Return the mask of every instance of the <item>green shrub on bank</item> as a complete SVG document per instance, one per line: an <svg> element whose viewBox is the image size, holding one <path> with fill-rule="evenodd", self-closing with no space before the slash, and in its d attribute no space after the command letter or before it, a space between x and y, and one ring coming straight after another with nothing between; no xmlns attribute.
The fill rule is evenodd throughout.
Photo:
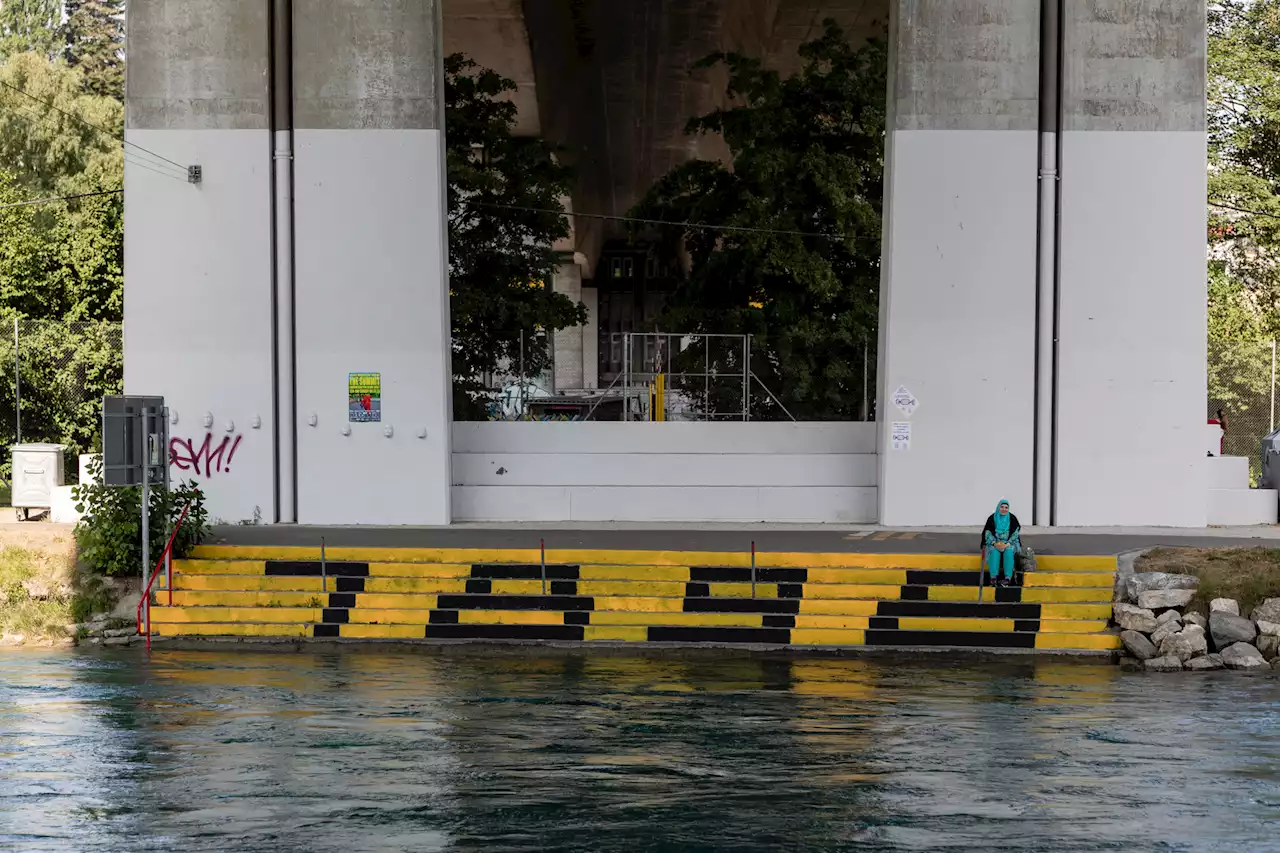
<svg viewBox="0 0 1280 853"><path fill-rule="evenodd" d="M141 543L141 489L137 487L110 487L102 484L100 460L91 465L91 483L78 485L72 493L83 519L76 525L75 535L81 561L93 570L109 576L141 575L142 554ZM166 544L169 531L177 524L184 507L191 504L186 519L174 540L173 558L186 558L207 534L208 523L203 494L193 480L180 484L168 491L156 486L150 490L149 524L150 556L152 561L158 560Z"/></svg>

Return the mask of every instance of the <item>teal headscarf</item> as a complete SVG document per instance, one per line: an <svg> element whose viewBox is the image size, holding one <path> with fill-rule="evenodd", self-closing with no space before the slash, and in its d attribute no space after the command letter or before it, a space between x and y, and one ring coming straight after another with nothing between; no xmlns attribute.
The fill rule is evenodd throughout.
<svg viewBox="0 0 1280 853"><path fill-rule="evenodd" d="M1007 500L1002 498L998 503L994 516L994 524L997 537L1005 537L1009 534L1010 526L1011 513L1002 515L999 510L1001 505L1008 504Z"/></svg>

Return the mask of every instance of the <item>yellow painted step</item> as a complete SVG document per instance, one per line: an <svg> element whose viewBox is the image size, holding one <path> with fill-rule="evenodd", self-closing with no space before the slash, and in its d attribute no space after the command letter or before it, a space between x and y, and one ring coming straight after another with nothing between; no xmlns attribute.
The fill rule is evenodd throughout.
<svg viewBox="0 0 1280 853"><path fill-rule="evenodd" d="M365 592L392 593L464 593L466 586L466 580L461 578L372 577L365 580L364 586Z"/></svg>
<svg viewBox="0 0 1280 853"><path fill-rule="evenodd" d="M950 569L978 569L978 554L877 554L850 552L820 553L797 552L757 552L756 565L761 567L905 569L909 568ZM731 552L590 549L547 550L546 561L550 564L595 565L720 566L751 566L751 555L747 549ZM327 559L376 563L506 563L537 564L542 557L537 549L359 548L334 547L326 550ZM318 544L314 547L280 546L199 546L194 553L196 558L252 560L319 560L320 552ZM1038 556L1038 567L1045 571L1115 571L1115 557Z"/></svg>
<svg viewBox="0 0 1280 853"><path fill-rule="evenodd" d="M584 640L596 642L643 642L647 640L647 628L631 626L585 626L584 631Z"/></svg>
<svg viewBox="0 0 1280 853"><path fill-rule="evenodd" d="M433 594L396 593L392 594L363 593L356 595L356 607L352 612L359 609L393 609L428 610L436 608L438 596Z"/></svg>
<svg viewBox="0 0 1280 853"><path fill-rule="evenodd" d="M1042 631L1036 635L1036 649L1057 650L1084 650L1107 651L1120 649L1122 645L1120 638L1116 635L1108 633L1084 634L1046 633Z"/></svg>
<svg viewBox="0 0 1280 853"><path fill-rule="evenodd" d="M762 627L764 618L759 614L699 613L671 612L667 613L605 611L591 613L590 618L591 625L681 626L716 627Z"/></svg>
<svg viewBox="0 0 1280 853"><path fill-rule="evenodd" d="M318 608L327 606L328 597L322 593L282 591L195 591L176 589L173 594L173 604L177 607L259 607L276 606L288 608L301 607L314 607ZM166 604L168 600L167 594L159 594L156 599L160 605Z"/></svg>
<svg viewBox="0 0 1280 853"><path fill-rule="evenodd" d="M1028 588L1047 587L1078 587L1111 588L1114 584L1115 576L1114 572L1054 572L1036 571L1027 573L1024 577L1024 587Z"/></svg>
<svg viewBox="0 0 1280 853"><path fill-rule="evenodd" d="M859 646L865 644L865 631L854 629L847 630L833 629L806 629L796 628L791 631L791 645Z"/></svg>
<svg viewBox="0 0 1280 853"><path fill-rule="evenodd" d="M181 607L153 606L151 619L153 623L311 623L322 621L322 611L318 608L276 607Z"/></svg>
<svg viewBox="0 0 1280 853"><path fill-rule="evenodd" d="M265 560L214 560L180 559L172 561L172 569L177 574L255 575L260 576L265 574Z"/></svg>
<svg viewBox="0 0 1280 853"><path fill-rule="evenodd" d="M842 599L849 600L860 599L883 600L898 600L901 595L901 585L856 585L834 584L807 584L803 587L803 598L811 600L830 599Z"/></svg>
<svg viewBox="0 0 1280 853"><path fill-rule="evenodd" d="M819 615L801 615L795 616L795 629L832 629L847 630L851 629L864 630L869 627L869 618L865 616Z"/></svg>
<svg viewBox="0 0 1280 853"><path fill-rule="evenodd" d="M1022 603L1110 603L1113 596L1113 588L1083 587L1046 587L1024 587L1021 596ZM979 587L959 587L935 586L928 589L928 596L930 601L975 602L979 601ZM982 590L982 599L989 602L995 600L995 594L992 588L988 587Z"/></svg>
<svg viewBox="0 0 1280 853"><path fill-rule="evenodd" d="M258 577L231 575L187 575L175 580L175 590L284 591L322 593L322 579L301 577ZM331 578L327 584L329 592L336 591L336 585Z"/></svg>
<svg viewBox="0 0 1280 853"><path fill-rule="evenodd" d="M1077 604L1073 603L1061 604L1042 604L1041 609L1041 617L1042 623L1046 620L1106 620L1110 618L1113 605L1109 602L1098 604Z"/></svg>
<svg viewBox="0 0 1280 853"><path fill-rule="evenodd" d="M313 635L312 625L302 624L269 623L164 623L155 625L155 630L162 636L228 636L251 637L308 637Z"/></svg>

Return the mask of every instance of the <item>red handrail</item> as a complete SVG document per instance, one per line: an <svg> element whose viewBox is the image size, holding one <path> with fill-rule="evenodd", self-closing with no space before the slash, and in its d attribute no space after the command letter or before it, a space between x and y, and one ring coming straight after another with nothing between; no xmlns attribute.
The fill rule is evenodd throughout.
<svg viewBox="0 0 1280 853"><path fill-rule="evenodd" d="M148 618L148 629L146 633L146 646L149 651L151 645L150 618L150 595L152 587L168 557L171 553L176 536L186 518L191 505L190 501L184 508L177 523L170 535L167 543L158 560L140 599L137 610L137 625L139 633L143 633L142 613L144 604L147 608ZM169 585L170 605L172 602L172 581Z"/></svg>

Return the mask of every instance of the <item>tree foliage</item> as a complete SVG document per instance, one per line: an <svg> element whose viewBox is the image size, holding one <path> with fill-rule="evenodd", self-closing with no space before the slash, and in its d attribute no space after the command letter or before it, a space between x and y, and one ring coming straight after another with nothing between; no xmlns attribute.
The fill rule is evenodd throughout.
<svg viewBox="0 0 1280 853"><path fill-rule="evenodd" d="M0 61L18 53L33 52L51 60L60 52L60 32L62 9L62 0L0 0Z"/></svg>
<svg viewBox="0 0 1280 853"><path fill-rule="evenodd" d="M686 271L662 321L664 331L747 334L753 335L753 371L797 419L856 418L861 403L864 347L874 344L877 323L886 95L887 45L878 38L855 50L834 22L827 20L822 37L801 46L802 69L785 79L752 57L717 53L699 63L704 68L720 64L727 68L730 106L693 119L687 128L689 134L722 134L732 156L729 163L695 160L679 166L657 183L632 213L640 218L752 229L739 231L677 226L660 229L663 251L671 258L686 256ZM753 416L768 416L773 402L756 390Z"/></svg>
<svg viewBox="0 0 1280 853"><path fill-rule="evenodd" d="M552 245L569 234L561 199L569 193L569 172L556 163L551 148L540 139L513 137L517 107L503 96L515 90L515 83L457 53L445 58L445 79L448 171L448 230L453 346L454 412L457 419L483 419L490 395L484 390L483 375L523 362L525 375L537 374L550 366L549 333L585 321L585 307L551 290L551 277L558 259Z"/></svg>
<svg viewBox="0 0 1280 853"><path fill-rule="evenodd" d="M1208 87L1210 239L1229 246L1225 274L1236 279L1252 306L1260 313L1263 330L1272 337L1280 333L1280 280L1276 260L1280 242L1280 0L1220 0L1209 7L1209 83Z"/></svg>
<svg viewBox="0 0 1280 853"><path fill-rule="evenodd" d="M84 88L88 93L124 101L124 0L65 0L66 22L63 28L65 43L65 58L68 64L82 71Z"/></svg>

